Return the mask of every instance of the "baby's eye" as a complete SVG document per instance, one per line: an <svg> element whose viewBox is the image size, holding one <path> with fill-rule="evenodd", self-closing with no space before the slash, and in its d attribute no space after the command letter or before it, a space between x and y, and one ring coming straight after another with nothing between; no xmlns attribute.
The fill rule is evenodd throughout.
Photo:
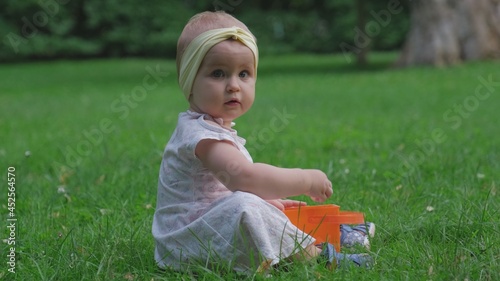
<svg viewBox="0 0 500 281"><path fill-rule="evenodd" d="M212 76L217 78L225 76L224 75L224 74L222 70L215 70L212 72Z"/></svg>
<svg viewBox="0 0 500 281"><path fill-rule="evenodd" d="M249 72L247 71L244 71L240 72L239 76L242 78L245 78L249 76Z"/></svg>

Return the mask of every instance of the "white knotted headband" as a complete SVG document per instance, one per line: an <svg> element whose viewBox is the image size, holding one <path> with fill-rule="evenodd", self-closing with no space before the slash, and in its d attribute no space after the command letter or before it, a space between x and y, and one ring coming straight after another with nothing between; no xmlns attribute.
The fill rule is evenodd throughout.
<svg viewBox="0 0 500 281"><path fill-rule="evenodd" d="M255 61L255 74L257 73L258 57L258 49L254 37L248 32L238 27L233 27L229 28L223 28L210 30L202 33L191 41L185 50L181 58L179 74L179 84L187 100L189 100L193 83L199 68L207 52L215 45L221 42L229 39L238 40L249 48L253 52Z"/></svg>

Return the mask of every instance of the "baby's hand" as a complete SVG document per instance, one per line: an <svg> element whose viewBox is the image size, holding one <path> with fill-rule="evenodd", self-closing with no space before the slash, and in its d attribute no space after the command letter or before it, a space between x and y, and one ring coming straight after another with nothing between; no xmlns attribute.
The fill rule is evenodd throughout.
<svg viewBox="0 0 500 281"><path fill-rule="evenodd" d="M332 195L333 192L332 187L332 183L328 179L325 173L319 170L305 170L305 171L309 177L309 182L311 183L309 192L307 194L313 200L317 202L323 202Z"/></svg>
<svg viewBox="0 0 500 281"><path fill-rule="evenodd" d="M305 202L295 200L285 199L278 199L276 200L265 200L269 203L276 207L280 210L282 211L286 209L286 208L304 206L308 204Z"/></svg>

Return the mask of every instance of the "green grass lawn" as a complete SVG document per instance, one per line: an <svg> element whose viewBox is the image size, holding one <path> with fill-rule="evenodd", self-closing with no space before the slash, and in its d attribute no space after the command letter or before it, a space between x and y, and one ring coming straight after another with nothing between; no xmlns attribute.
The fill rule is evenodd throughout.
<svg viewBox="0 0 500 281"><path fill-rule="evenodd" d="M377 263L372 270L353 269L330 272L318 265L298 264L285 271L272 273L274 280L500 280L500 206L497 193L500 180L500 138L498 125L500 102L500 64L496 62L475 62L444 69L420 68L398 70L388 67L395 54L374 54L372 66L360 69L347 64L342 56L302 56L262 57L257 84L257 94L254 106L247 114L236 121L239 134L247 139L247 145L255 161L286 167L320 168L326 172L334 184L334 195L326 202L340 205L343 210L364 211L367 220L377 223L377 234L370 244ZM11 280L196 280L266 279L258 275L247 277L237 276L226 270L210 271L197 268L185 273L157 271L153 257L154 246L150 232L156 199L157 176L163 149L175 125L178 113L187 109L187 104L177 85L174 61L130 59L119 60L66 61L0 65L0 163L1 173L2 239L14 235L15 244L2 243L0 279ZM8 168L15 167L15 210L8 207ZM9 271L9 255L11 246L15 246L15 275ZM12 210L16 219L14 234L10 232L8 217ZM307 197L298 197L312 204Z"/></svg>

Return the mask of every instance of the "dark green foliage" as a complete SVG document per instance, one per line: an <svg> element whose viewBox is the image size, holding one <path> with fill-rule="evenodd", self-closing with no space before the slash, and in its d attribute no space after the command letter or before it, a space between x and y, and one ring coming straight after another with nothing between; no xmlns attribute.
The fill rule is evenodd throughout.
<svg viewBox="0 0 500 281"><path fill-rule="evenodd" d="M118 1L79 0L69 1L44 0L39 2L35 1L28 1L20 3L16 1L6 1L1 8L3 16L0 20L0 31L3 43L0 53L0 59L7 60L13 60L27 58L42 58L89 57L159 56L172 57L175 53L175 46L179 35L185 23L193 13L182 2L174 1L167 4L163 1L150 1L146 3L132 0Z"/></svg>
<svg viewBox="0 0 500 281"><path fill-rule="evenodd" d="M0 34L2 41L0 49L0 61L10 61L34 59L105 57L126 57L133 56L174 58L177 38L188 19L196 13L208 10L223 10L234 15L247 24L257 37L263 54L273 54L287 52L317 52L321 53L342 52L341 43L348 44L356 47L356 26L358 14L353 1L271 1L217 0L200 3L193 1L168 1L154 0L145 2L134 0L117 1L81 0L30 0L24 1L6 0L0 3ZM394 0L364 2L366 25L360 29L367 34L371 49L392 49L399 48L404 38L408 23L408 7ZM386 24L381 24L373 15L387 9L388 4L393 2L401 6L401 12L392 15ZM364 29L370 27L375 31L370 32Z"/></svg>

